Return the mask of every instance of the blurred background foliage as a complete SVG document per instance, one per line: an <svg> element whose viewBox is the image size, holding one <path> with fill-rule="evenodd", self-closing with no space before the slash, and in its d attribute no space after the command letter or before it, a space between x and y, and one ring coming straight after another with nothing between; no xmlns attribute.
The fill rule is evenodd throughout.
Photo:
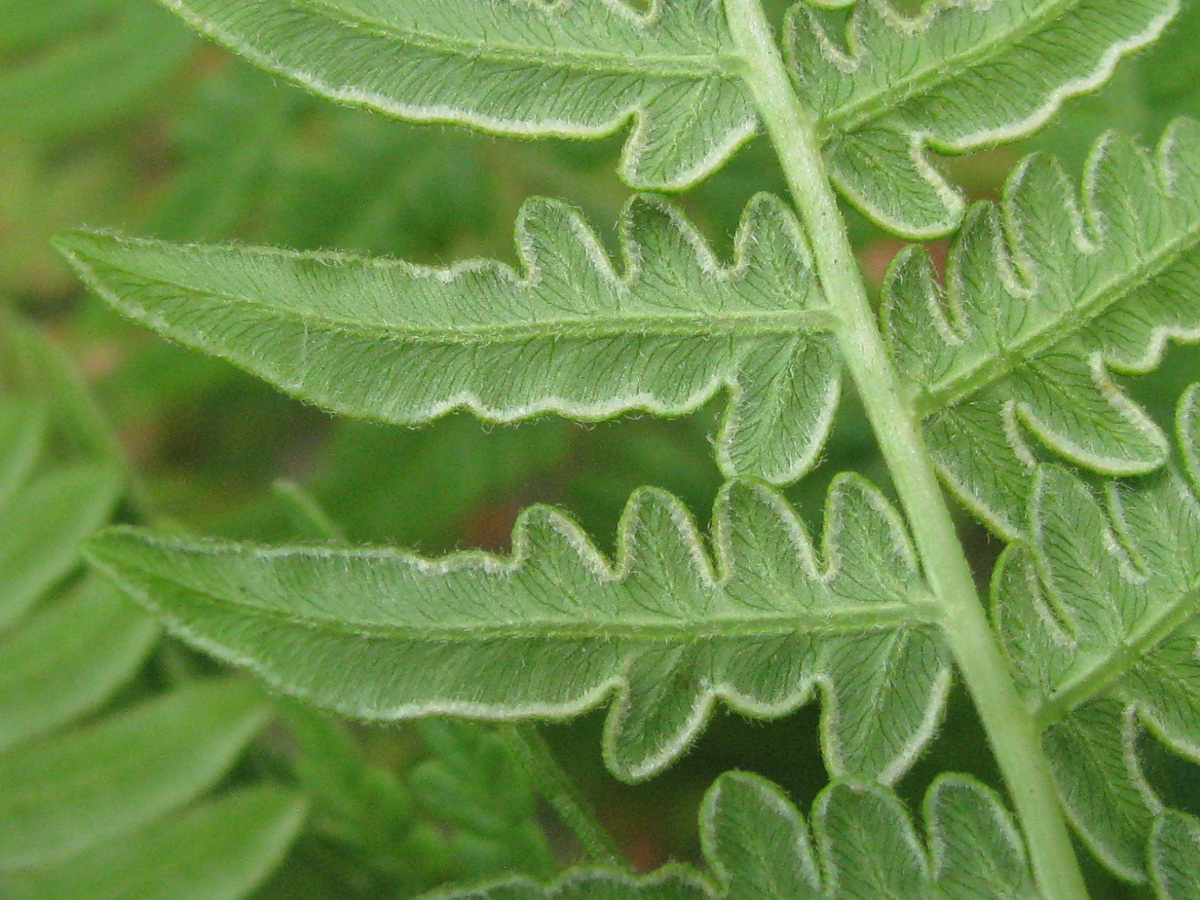
<svg viewBox="0 0 1200 900"><path fill-rule="evenodd" d="M184 528L268 540L295 536L405 545L430 553L468 546L504 550L516 512L535 501L568 508L607 549L629 492L643 483L666 487L706 520L720 480L711 456L712 409L675 422L634 417L586 428L550 418L517 428L486 427L459 414L417 431L336 419L284 397L223 363L176 348L117 318L81 289L49 246L52 235L77 224L111 227L178 240L249 241L298 248L341 248L440 264L480 254L513 261L512 225L519 205L531 195L560 196L579 206L608 238L628 193L613 174L620 138L588 144L500 140L438 126L415 127L315 100L201 40L150 0L0 0L0 298L59 348L95 398L139 487L123 515L174 522ZM444 722L368 729L325 719L283 703L248 766L306 789L312 804L307 826L262 898L405 897L442 882L514 870L544 873L576 852L559 823L539 804L505 731ZM767 726L725 714L681 764L646 786L620 786L602 771L596 717L546 729L549 742L639 868L696 857L695 806L717 773L741 766L775 779L803 805L824 783L813 707ZM1081 175L1087 146L1106 128L1117 128L1152 144L1173 116L1200 115L1200 0L1186 0L1183 14L1156 48L1124 64L1105 91L1071 104L1055 123L1026 146L944 163L972 198L994 199L1017 156L1032 149L1052 153ZM785 191L770 148L760 137L724 170L679 201L724 254L743 206L756 191ZM835 472L853 468L886 485L863 415L850 396L819 470L788 492L811 524L819 519L825 486ZM969 771L996 783L969 704L956 697L934 752L901 786L908 797L919 798L938 769ZM1195 348L1176 348L1163 369L1130 385L1163 423L1200 364ZM899 244L850 213L853 235L868 281L877 288ZM206 672L208 664L169 642L161 644L144 678L161 680L163 671ZM964 517L963 529L984 573L1000 547ZM1157 757L1158 778L1184 778L1171 758Z"/></svg>

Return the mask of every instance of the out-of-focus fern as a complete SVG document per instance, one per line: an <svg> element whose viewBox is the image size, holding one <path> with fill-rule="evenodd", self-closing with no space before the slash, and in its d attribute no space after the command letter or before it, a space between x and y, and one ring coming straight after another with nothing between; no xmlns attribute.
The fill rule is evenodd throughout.
<svg viewBox="0 0 1200 900"><path fill-rule="evenodd" d="M555 871L555 861L541 824L535 788L530 776L527 744L514 729L458 721L430 719L418 724L415 736L424 747L420 760L395 770L369 762L355 734L345 722L297 704L284 703L280 712L290 738L289 765L312 802L311 832L345 852L354 871L346 874L358 896L410 896L440 884L467 882L514 872L546 877ZM280 536L322 542L345 540L341 531L314 497L294 482L278 482L273 493L272 514L280 520Z"/></svg>
<svg viewBox="0 0 1200 900"><path fill-rule="evenodd" d="M50 4L29 0L3 0L0 4L0 135L17 133L27 138L64 137L101 126L124 114L161 87L177 71L195 44L194 37L154 4L127 0L79 0Z"/></svg>
<svg viewBox="0 0 1200 900"><path fill-rule="evenodd" d="M56 395L43 396L48 383L17 380L0 401L0 604L0 657L5 661L0 676L0 895L17 900L150 900L235 900L249 895L281 859L301 822L304 803L292 792L263 783L211 794L267 719L269 709L258 691L242 680L217 679L147 694L135 677L155 643L159 629L101 581L78 575L78 541L109 516L122 493L122 473L105 454L63 456L64 448L91 443L88 434L58 434L72 425L73 413L55 408ZM10 357L31 339L6 317L3 347Z"/></svg>

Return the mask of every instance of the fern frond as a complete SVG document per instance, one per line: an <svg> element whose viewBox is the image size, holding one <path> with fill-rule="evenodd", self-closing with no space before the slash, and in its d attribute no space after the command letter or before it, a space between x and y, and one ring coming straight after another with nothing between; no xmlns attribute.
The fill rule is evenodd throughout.
<svg viewBox="0 0 1200 900"><path fill-rule="evenodd" d="M522 880L435 895L440 900L617 900L743 900L747 898L787 898L791 900L825 900L836 897L942 897L959 900L1036 900L1020 839L1008 813L990 791L968 778L941 776L927 792L925 805L927 838L923 841L900 802L884 787L854 782L835 782L818 797L808 824L778 788L761 778L740 772L723 775L708 792L701 810L701 838L711 877L703 881L686 870L671 867L641 879L604 872L576 872L550 888Z"/></svg>
<svg viewBox="0 0 1200 900"><path fill-rule="evenodd" d="M53 863L147 823L193 798L223 775L266 720L268 711L259 693L245 682L215 682L177 690L77 732L47 738L9 750L0 760L0 870L23 869Z"/></svg>
<svg viewBox="0 0 1200 900"><path fill-rule="evenodd" d="M32 612L11 632L0 632L0 659L5 660L0 672L0 752L27 739L63 725L101 706L117 689L132 678L154 643L159 631L153 622L99 578L90 578L65 597Z"/></svg>
<svg viewBox="0 0 1200 900"><path fill-rule="evenodd" d="M44 410L35 405L0 400L0 480L0 630L24 613L38 598L65 577L78 563L78 542L100 527L107 519L120 494L122 483L120 474L105 466L84 463L35 472L46 424Z"/></svg>
<svg viewBox="0 0 1200 900"><path fill-rule="evenodd" d="M1097 144L1089 162L1082 208L1058 165L1041 156L1029 157L1010 178L1001 207L977 205L952 247L944 291L936 285L927 254L908 251L893 265L886 287L885 322L896 364L920 387L914 403L924 419L928 447L950 487L991 526L1008 538L1022 533L1023 503L1038 457L1021 432L1027 428L1046 446L1080 465L1110 476L1149 472L1165 463L1168 441L1151 419L1111 380L1110 370L1139 374L1158 366L1169 339L1200 340L1200 191L1200 124L1180 119L1164 137L1154 161L1126 140L1110 135Z"/></svg>
<svg viewBox="0 0 1200 900"><path fill-rule="evenodd" d="M923 620L923 592L910 546L895 512L866 482L845 477L830 491L822 564L793 512L767 487L735 482L722 493L714 515L715 568L704 552L694 524L676 500L647 488L632 499L620 528L616 563L603 559L574 524L545 507L529 510L518 522L511 559L466 552L433 562L393 550L263 547L178 538L133 530L114 530L91 545L90 559L177 633L217 656L250 668L276 686L352 716L385 719L441 713L500 719L573 715L615 694L606 732L606 757L612 769L625 778L645 778L673 760L700 730L716 697L753 716L779 716L805 702L819 682L828 697L822 729L829 768L891 780L906 769L938 721L950 674L939 638Z"/></svg>
<svg viewBox="0 0 1200 900"><path fill-rule="evenodd" d="M914 238L932 238L954 229L962 215L964 202L930 159L930 152L961 153L1027 136L1047 121L1064 100L1106 82L1119 58L1153 41L1177 12L1179 0L931 0L914 18L899 14L888 0L861 0L854 9L843 43L811 8L799 2L788 20L786 41L793 78L803 99L812 106L829 133L825 150L831 176L848 197L886 229Z"/></svg>
<svg viewBox="0 0 1200 900"><path fill-rule="evenodd" d="M48 5L26 0L1 0L0 5L0 61L7 55L14 60L0 65L0 134L14 133L21 137L68 137L126 114L180 69L196 42L195 37L154 4L125 0L84 0Z"/></svg>
<svg viewBox="0 0 1200 900"><path fill-rule="evenodd" d="M328 841L347 861L365 893L408 897L438 885L514 874L547 875L558 869L540 821L536 794L519 749L493 725L427 718L416 725L429 756L404 773L368 760L349 724L299 703L278 703L280 718L295 746L289 763L311 804L310 830ZM278 521L275 530L290 538L342 542L340 530L315 498L294 482L276 482L269 517Z"/></svg>
<svg viewBox="0 0 1200 900"><path fill-rule="evenodd" d="M620 168L631 185L646 189L683 188L712 172L757 129L757 116L732 63L730 43L721 7L717 0L657 0L649 11L639 12L622 0L501 0L395 0L386 4L367 0L163 0L192 25L269 71L285 76L329 98L377 109L412 121L460 123L496 133L598 138L634 120Z"/></svg>
<svg viewBox="0 0 1200 900"><path fill-rule="evenodd" d="M0 886L6 900L95 900L100 897L145 900L205 900L246 897L265 876L264 868L278 860L298 829L300 810L294 793L277 787L261 786L238 789L152 823L113 843L89 849L45 871L0 872Z"/></svg>
<svg viewBox="0 0 1200 900"><path fill-rule="evenodd" d="M459 874L445 883L463 880L463 875L473 878L511 877L516 874L543 875L557 871L552 851L537 820L538 795L511 738L494 725L428 718L417 723L417 728L430 755L409 773L405 782L417 806L432 820L448 831L448 848Z"/></svg>
<svg viewBox="0 0 1200 900"><path fill-rule="evenodd" d="M6 898L86 900L102 896L173 900L237 900L248 895L278 863L300 824L303 805L292 791L263 787L182 810L224 775L265 721L268 710L260 694L246 683L223 680L193 685L94 716L86 727L71 727L74 721L102 709L119 689L129 686L154 643L157 627L107 585L93 577L82 578L64 593L54 590L78 570L78 540L105 520L123 491L121 471L93 441L87 414L70 406L58 378L53 355L7 316L0 331L6 363L18 358L16 379L24 388L24 351L34 351L39 366L33 386L47 401L0 398L0 592L5 614L0 630L0 894ZM50 454L46 434L56 425L55 449L80 448L69 461Z"/></svg>
<svg viewBox="0 0 1200 900"><path fill-rule="evenodd" d="M778 483L797 479L814 464L832 419L839 395L840 363L804 240L792 215L776 200L761 194L745 212L733 265L724 268L676 208L652 197L634 197L620 220L625 272L619 273L577 211L554 201L528 202L517 226L522 273L491 262L469 262L445 270L334 254L306 254L246 248L179 246L94 233L75 233L59 245L91 284L121 311L173 338L236 363L284 389L337 412L401 423L422 423L463 406L492 421L515 421L550 411L590 421L637 409L675 416L694 410L726 386L732 399L719 436L718 457L726 472L760 476Z"/></svg>
<svg viewBox="0 0 1200 900"><path fill-rule="evenodd" d="M1054 467L1040 469L1030 507L1030 546L1010 546L998 564L993 587L994 615L999 632L1029 694L1065 802L1081 834L1104 861L1121 876L1139 881L1145 878L1145 845L1162 805L1139 769L1137 743L1140 722L1176 753L1200 762L1200 631L1196 617L1200 597L1200 480L1187 484L1176 472L1159 473L1134 485L1110 484L1104 509L1078 477ZM1200 384L1186 394L1180 409L1181 442L1192 457L1200 446Z"/></svg>

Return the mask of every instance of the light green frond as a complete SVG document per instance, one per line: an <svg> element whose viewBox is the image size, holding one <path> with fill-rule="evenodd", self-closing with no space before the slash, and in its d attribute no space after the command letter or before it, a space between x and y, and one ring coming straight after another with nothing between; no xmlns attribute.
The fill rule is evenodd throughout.
<svg viewBox="0 0 1200 900"><path fill-rule="evenodd" d="M680 189L708 175L757 129L757 116L731 61L730 40L718 0L658 0L644 13L618 0L324 0L162 0L194 26L260 66L335 100L376 109L411 121L459 123L497 133L599 138L633 121L621 166L623 175L635 188Z"/></svg>
<svg viewBox="0 0 1200 900"><path fill-rule="evenodd" d="M923 840L897 797L881 786L855 782L835 782L816 799L810 826L778 788L755 775L732 773L723 775L709 791L701 808L701 839L711 876L706 883L682 870L669 868L639 879L601 871L574 873L550 888L521 880L437 895L438 900L614 900L619 897L651 900L740 900L776 898L791 900L832 900L836 898L942 897L952 900L1036 900L1019 835L1009 815L991 792L970 779L954 776L939 777L925 797L927 840Z"/></svg>
<svg viewBox="0 0 1200 900"><path fill-rule="evenodd" d="M228 773L267 718L262 695L246 682L209 681L143 699L146 687L137 678L156 641L158 626L97 576L79 576L78 541L107 520L123 490L123 475L102 441L94 442L92 410L67 387L53 351L7 316L0 324L0 345L8 363L29 351L37 355L36 378L13 366L12 379L36 396L0 397L0 715L0 896L22 900L235 900L249 896L276 867L299 827L303 803L293 792L264 787L189 806Z"/></svg>
<svg viewBox="0 0 1200 900"><path fill-rule="evenodd" d="M29 871L0 874L0 885L7 900L207 900L253 896L253 892L284 855L301 823L303 805L294 793L274 787L244 788L166 817L113 842L98 845L45 872Z"/></svg>
<svg viewBox="0 0 1200 900"><path fill-rule="evenodd" d="M0 659L5 660L0 672L0 750L67 723L101 706L118 688L132 678L156 640L159 631L153 621L97 577L91 577L66 596L31 613L11 632L0 632Z"/></svg>
<svg viewBox="0 0 1200 900"><path fill-rule="evenodd" d="M51 864L134 829L191 800L223 775L266 720L267 709L259 693L244 682L216 682L178 690L73 733L61 734L13 749L0 758L0 870L23 869Z"/></svg>
<svg viewBox="0 0 1200 900"><path fill-rule="evenodd" d="M124 313L179 341L234 362L290 392L337 412L407 424L426 422L457 408L468 408L487 420L509 422L551 412L591 421L637 409L675 416L694 410L724 387L732 395L718 440L718 457L727 473L759 476L778 483L797 479L815 463L839 398L840 363L799 225L778 201L760 194L744 214L733 265L723 266L677 209L653 197L636 197L622 216L623 271L618 271L578 212L556 201L528 202L517 225L522 272L488 261L434 270L397 261L243 248L184 246L84 232L66 238L59 245L94 287Z"/></svg>
<svg viewBox="0 0 1200 900"><path fill-rule="evenodd" d="M66 597L23 616L25 610L79 565L78 541L105 521L121 487L119 473L100 466L81 467L82 480L62 477L61 471L38 472L48 425L47 409L39 403L0 398L0 561L0 617L20 626L0 630L0 751L95 709L132 675L146 655L157 631L153 623L105 584L89 579Z"/></svg>
<svg viewBox="0 0 1200 900"><path fill-rule="evenodd" d="M0 398L0 506L6 505L22 485L29 479L38 461L46 438L47 418L45 407L32 402L18 402L5 398Z"/></svg>
<svg viewBox="0 0 1200 900"><path fill-rule="evenodd" d="M1001 636L1030 697L1064 800L1084 838L1114 871L1132 880L1145 880L1145 843L1162 806L1139 769L1137 739L1143 726L1180 755L1200 761L1200 625L1195 616L1200 607L1200 484L1189 484L1173 472L1158 473L1131 485L1115 484L1109 487L1104 507L1077 477L1060 468L1040 469L1030 507L1030 546L1013 545L1002 557L993 584L994 617ZM1196 425L1199 385L1186 394L1179 414L1183 445L1192 454L1200 443Z"/></svg>
<svg viewBox="0 0 1200 900"><path fill-rule="evenodd" d="M963 214L963 199L939 172L930 152L962 153L1022 138L1046 123L1065 99L1103 85L1121 57L1153 41L1177 12L1179 0L931 0L915 18L901 15L888 0L860 0L843 37L834 34L818 13L800 2L789 18L786 40L793 79L803 100L814 108L828 134L825 151L832 178L850 199L886 229L914 238L931 238L951 231Z"/></svg>
<svg viewBox="0 0 1200 900"><path fill-rule="evenodd" d="M789 506L766 486L735 482L721 494L714 516L715 562L709 560L695 526L677 500L646 488L630 502L620 529L616 561L604 560L573 523L549 508L530 509L517 523L512 558L465 553L433 561L386 549L263 548L116 529L92 544L90 559L179 634L211 653L252 670L283 689L354 717L389 719L440 713L499 719L571 716L615 696L607 724L605 753L611 768L625 778L646 778L676 758L700 730L716 697L751 716L782 716L808 699L819 682L827 696L823 729L830 768L892 781L908 767L936 726L950 677L938 635L922 619L922 589L912 552L896 514L867 483L847 476L830 493L821 560Z"/></svg>
<svg viewBox="0 0 1200 900"><path fill-rule="evenodd" d="M1024 502L1038 453L1026 434L1075 463L1107 475L1131 475L1155 470L1166 461L1168 438L1112 380L1110 370L1141 374L1159 365L1168 339L1200 339L1200 307L1193 300L1200 290L1200 125L1182 119L1165 135L1155 161L1126 141L1110 135L1097 144L1090 161L1081 207L1058 165L1038 155L1027 159L1010 179L1001 206L977 205L952 246L944 291L935 282L928 257L918 250L901 255L888 276L885 318L893 355L901 369L920 386L915 402L924 419L927 442L947 482L990 526L1009 538L1022 532Z"/></svg>
<svg viewBox="0 0 1200 900"><path fill-rule="evenodd" d="M0 632L79 565L78 542L106 522L121 492L123 478L111 466L83 463L38 469L47 424L46 409L37 403L0 399Z"/></svg>

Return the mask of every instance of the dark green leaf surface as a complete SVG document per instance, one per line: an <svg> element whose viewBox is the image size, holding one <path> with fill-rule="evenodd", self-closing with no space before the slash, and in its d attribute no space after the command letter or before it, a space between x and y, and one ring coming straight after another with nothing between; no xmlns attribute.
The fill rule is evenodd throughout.
<svg viewBox="0 0 1200 900"><path fill-rule="evenodd" d="M1160 900L1197 900L1200 896L1200 822L1193 817L1170 811L1160 819L1156 825L1151 844L1151 873L1156 897Z"/></svg>

